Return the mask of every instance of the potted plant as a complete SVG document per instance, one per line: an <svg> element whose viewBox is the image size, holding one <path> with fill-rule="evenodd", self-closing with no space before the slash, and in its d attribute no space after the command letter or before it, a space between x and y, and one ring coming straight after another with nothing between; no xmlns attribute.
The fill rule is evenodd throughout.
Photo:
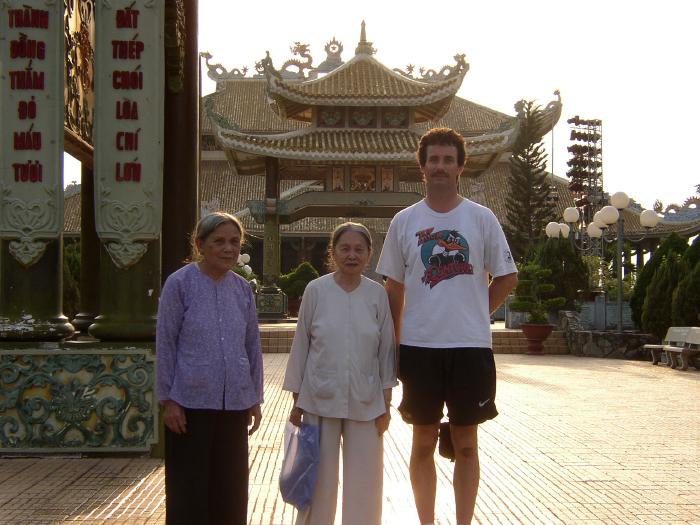
<svg viewBox="0 0 700 525"><path fill-rule="evenodd" d="M509 304L512 310L526 313L527 322L521 324L521 328L528 341L527 354L543 354L543 342L551 333L554 327L548 320L548 311L563 306L566 299L562 297L543 298L543 294L547 294L555 289L555 286L547 281L552 271L530 261L519 269L519 281L515 291L515 299Z"/></svg>
<svg viewBox="0 0 700 525"><path fill-rule="evenodd" d="M297 317L302 295L309 282L319 277L319 273L310 263L305 261L288 273L280 276L278 284L281 290L287 295L289 315L293 317Z"/></svg>

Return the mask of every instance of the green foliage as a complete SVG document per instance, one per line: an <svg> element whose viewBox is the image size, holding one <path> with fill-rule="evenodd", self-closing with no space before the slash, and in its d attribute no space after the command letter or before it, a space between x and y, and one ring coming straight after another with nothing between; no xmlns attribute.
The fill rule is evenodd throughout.
<svg viewBox="0 0 700 525"><path fill-rule="evenodd" d="M696 236L693 242L690 246L683 254L682 258L686 267L690 269L694 268L697 263L700 259L700 235Z"/></svg>
<svg viewBox="0 0 700 525"><path fill-rule="evenodd" d="M556 294L563 297L565 301L563 306L567 309L575 309L577 301L581 300L589 292L589 270L582 258L568 239L559 238L555 239L547 238L538 245L535 251L533 262L544 268L550 270L549 280L557 284ZM554 297L554 292L543 293L543 298L547 299Z"/></svg>
<svg viewBox="0 0 700 525"><path fill-rule="evenodd" d="M80 308L80 242L75 240L64 240L63 255L63 312L69 320L73 319L79 312Z"/></svg>
<svg viewBox="0 0 700 525"><path fill-rule="evenodd" d="M650 333L661 339L672 324L672 301L673 293L683 273L684 266L678 253L670 252L663 260L648 285L642 312L642 329L646 332Z"/></svg>
<svg viewBox="0 0 700 525"><path fill-rule="evenodd" d="M672 304L671 326L700 326L700 260L697 260L691 271L681 279L673 293ZM684 263L687 255L690 250L684 255ZM693 242L693 247L697 244Z"/></svg>
<svg viewBox="0 0 700 525"><path fill-rule="evenodd" d="M533 101L522 101L522 111L519 115L520 123L519 135L511 158L509 184L506 200L507 223L504 227L513 256L519 263L526 260L538 239L542 238L546 224L554 219L554 204L548 200L549 192L549 183L547 179L546 164L547 157L540 134L543 124L544 115L540 107L535 105Z"/></svg>
<svg viewBox="0 0 700 525"><path fill-rule="evenodd" d="M629 273L622 279L622 284L623 300L629 301L632 295L636 282L636 273ZM606 276L604 286L610 300L616 300L618 292L618 282L616 276Z"/></svg>
<svg viewBox="0 0 700 525"><path fill-rule="evenodd" d="M632 317L636 326L643 327L642 314L647 293L647 289L655 273L660 266L666 256L671 253L683 254L688 247L687 241L676 234L672 232L661 244L650 259L638 273L636 283L630 301L630 305L632 312Z"/></svg>
<svg viewBox="0 0 700 525"><path fill-rule="evenodd" d="M552 273L549 269L543 267L533 262L520 266L518 277L519 281L515 291L515 299L511 302L509 307L515 311L528 313L528 322L534 324L548 324L548 311L562 307L567 300L563 297L544 297L555 290L555 286L548 281Z"/></svg>
<svg viewBox="0 0 700 525"><path fill-rule="evenodd" d="M301 298L306 287L310 281L319 277L317 270L308 262L304 261L290 272L279 277L278 284L282 291L287 295L289 299L296 299Z"/></svg>

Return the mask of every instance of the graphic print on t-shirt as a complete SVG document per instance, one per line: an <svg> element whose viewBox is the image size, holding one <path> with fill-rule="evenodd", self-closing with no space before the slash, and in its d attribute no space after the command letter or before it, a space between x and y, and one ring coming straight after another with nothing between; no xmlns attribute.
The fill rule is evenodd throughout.
<svg viewBox="0 0 700 525"><path fill-rule="evenodd" d="M429 285L431 289L441 281L453 278L458 275L473 274L473 267L469 262L469 247L465 238L457 230L442 230L435 233L432 227L420 231L415 234L418 239L418 244L421 248L421 259L425 268L425 272L421 280L425 284Z"/></svg>

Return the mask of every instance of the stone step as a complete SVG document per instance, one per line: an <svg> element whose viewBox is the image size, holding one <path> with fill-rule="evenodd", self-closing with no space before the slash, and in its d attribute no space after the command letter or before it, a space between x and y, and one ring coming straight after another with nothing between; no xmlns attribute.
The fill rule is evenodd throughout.
<svg viewBox="0 0 700 525"><path fill-rule="evenodd" d="M517 329L506 329L502 330L492 330L492 336L493 350L495 354L519 354L527 352L527 341L521 330ZM564 332L562 331L553 331L544 343L544 354L569 354L568 348Z"/></svg>
<svg viewBox="0 0 700 525"><path fill-rule="evenodd" d="M263 353L288 353L291 347L296 325L292 323L260 324L261 341ZM521 354L527 351L527 341L521 330L515 329L497 329L492 331L493 351L497 354ZM544 354L570 354L563 331L554 331L544 343Z"/></svg>

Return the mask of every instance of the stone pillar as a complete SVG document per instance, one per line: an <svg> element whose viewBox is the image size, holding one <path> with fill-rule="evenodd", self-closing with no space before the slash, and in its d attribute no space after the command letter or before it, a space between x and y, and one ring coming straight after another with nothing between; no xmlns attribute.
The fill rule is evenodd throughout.
<svg viewBox="0 0 700 525"><path fill-rule="evenodd" d="M100 244L95 228L94 195L94 177L92 169L82 164L81 169L81 190L80 255L81 261L80 284L80 311L72 321L76 329L87 335L88 330L99 310L99 258Z"/></svg>
<svg viewBox="0 0 700 525"><path fill-rule="evenodd" d="M200 202L198 190L199 156L199 81L200 75L197 32L198 24L198 0L186 0L182 1L168 0L166 4L166 48L168 68L165 90L165 139L163 205L162 260L162 280L181 267L191 251L189 237L198 219ZM181 56L184 51L182 76L170 59L172 55ZM179 23L184 29L179 41L174 30Z"/></svg>
<svg viewBox="0 0 700 525"><path fill-rule="evenodd" d="M263 258L263 284L257 296L257 306L259 319L281 319L287 315L287 298L277 285L277 280L280 274L280 243L279 216L277 210L280 195L279 162L278 158L266 157L265 202L265 212Z"/></svg>
<svg viewBox="0 0 700 525"><path fill-rule="evenodd" d="M64 199L62 169L64 126L63 94L64 90L64 3L29 0L25 2L0 2L0 70L0 196L0 341L60 340L73 334L74 329L62 313L62 243ZM16 52L26 42L41 42L44 47L40 60Z"/></svg>
<svg viewBox="0 0 700 525"><path fill-rule="evenodd" d="M158 300L160 289L162 217L164 119L163 94L165 90L165 47L163 35L165 24L165 8L163 3L146 0L114 0L96 3L95 90L95 126L93 131L95 186L95 226L100 242L100 264L99 315L88 329L91 336L106 341L148 341L154 339ZM139 53L114 52L132 42Z"/></svg>

